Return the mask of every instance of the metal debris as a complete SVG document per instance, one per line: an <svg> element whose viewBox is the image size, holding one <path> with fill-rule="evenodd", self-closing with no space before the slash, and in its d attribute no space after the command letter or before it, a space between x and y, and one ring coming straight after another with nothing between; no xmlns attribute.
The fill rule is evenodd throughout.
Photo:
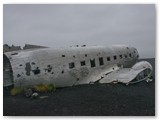
<svg viewBox="0 0 160 120"><path fill-rule="evenodd" d="M48 98L48 96L41 96L38 98L43 99Z"/></svg>
<svg viewBox="0 0 160 120"><path fill-rule="evenodd" d="M39 97L39 94L36 92L32 94L31 98L35 99Z"/></svg>

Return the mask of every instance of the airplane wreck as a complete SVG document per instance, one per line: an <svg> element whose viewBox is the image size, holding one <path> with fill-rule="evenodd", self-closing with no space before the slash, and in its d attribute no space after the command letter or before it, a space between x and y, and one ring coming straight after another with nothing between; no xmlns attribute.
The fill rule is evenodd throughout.
<svg viewBox="0 0 160 120"><path fill-rule="evenodd" d="M130 46L120 45L116 45L108 47L102 46L94 46L88 47L84 45L80 46L76 46L67 48L52 49L54 48L45 48L21 50L18 51L6 52L3 55L3 59L4 63L3 70L4 77L3 83L4 87L10 86L21 87L26 87L35 85L40 84L53 84L57 87L75 86L76 85L86 84L101 83L99 84L108 83L116 83L120 82L126 84L126 85L131 84L145 80L148 82L151 81L152 67L150 63L146 61L137 62L139 56L138 52L136 48Z"/></svg>

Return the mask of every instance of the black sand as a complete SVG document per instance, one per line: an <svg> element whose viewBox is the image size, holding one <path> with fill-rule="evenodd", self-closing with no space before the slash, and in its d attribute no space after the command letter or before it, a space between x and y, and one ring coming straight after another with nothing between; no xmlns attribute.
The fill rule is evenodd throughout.
<svg viewBox="0 0 160 120"><path fill-rule="evenodd" d="M52 116L107 116L155 116L155 78L152 83L146 83L145 81L135 84L127 86L123 84L102 84L84 85L72 87L57 89L53 94L49 93L41 94L39 95L47 95L49 98L41 99L35 99L27 98L22 95L19 95L15 97L11 96L8 89L4 89L3 94L3 115L6 116L47 116L45 115ZM144 59L151 63L154 69L153 74L154 79L155 77L155 59Z"/></svg>

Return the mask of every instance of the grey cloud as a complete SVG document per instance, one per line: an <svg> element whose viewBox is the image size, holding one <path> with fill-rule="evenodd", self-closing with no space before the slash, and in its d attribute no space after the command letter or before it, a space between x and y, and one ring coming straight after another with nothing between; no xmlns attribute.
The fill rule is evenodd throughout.
<svg viewBox="0 0 160 120"><path fill-rule="evenodd" d="M6 4L4 7L4 43L10 44L19 45L23 46L25 43L41 45L52 47L58 47L69 46L77 44L96 45L126 44L131 45L135 47L139 50L141 58L150 57L155 57L155 46L156 20L155 5L142 5L124 5L120 4L114 5L105 4L101 5L58 5L54 4L46 5L15 5Z"/></svg>

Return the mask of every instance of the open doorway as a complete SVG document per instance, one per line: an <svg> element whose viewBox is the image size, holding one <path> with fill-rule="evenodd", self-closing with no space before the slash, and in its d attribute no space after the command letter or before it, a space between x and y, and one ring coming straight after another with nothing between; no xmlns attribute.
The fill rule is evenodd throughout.
<svg viewBox="0 0 160 120"><path fill-rule="evenodd" d="M13 73L11 65L9 60L5 54L3 54L3 86L5 87L13 85Z"/></svg>

